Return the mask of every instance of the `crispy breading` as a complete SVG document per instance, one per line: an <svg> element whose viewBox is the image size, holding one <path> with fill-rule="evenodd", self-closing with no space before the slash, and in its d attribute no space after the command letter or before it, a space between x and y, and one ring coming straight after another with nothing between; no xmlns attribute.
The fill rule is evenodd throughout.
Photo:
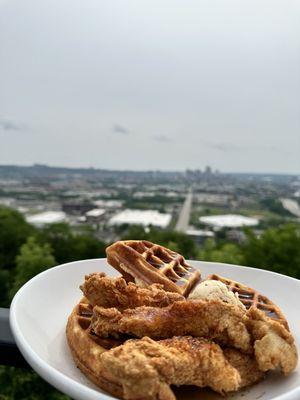
<svg viewBox="0 0 300 400"><path fill-rule="evenodd" d="M128 283L121 277L114 278L108 277L103 273L93 273L85 277L85 282L80 287L88 301L93 306L98 305L106 308L113 307L122 310L143 306L164 307L176 301L185 300L183 296L177 293L169 292L163 290L163 285L158 284L154 284L146 288L140 288L132 282Z"/></svg>
<svg viewBox="0 0 300 400"><path fill-rule="evenodd" d="M171 384L178 386L183 385L195 385L201 387L208 386L220 393L224 393L238 389L241 381L240 374L226 359L221 348L216 344L203 339L187 336L183 337L175 337L157 342L147 337L137 340L129 340L123 345L103 353L100 357L102 365L101 374L106 380L123 385L124 399L175 400L175 396L170 388Z"/></svg>
<svg viewBox="0 0 300 400"><path fill-rule="evenodd" d="M265 375L265 372L261 371L255 358L253 355L245 354L238 350L233 348L224 348L223 351L225 356L229 362L233 367L237 369L241 377L240 388L251 385L263 379Z"/></svg>
<svg viewBox="0 0 300 400"><path fill-rule="evenodd" d="M181 301L175 302L169 306L161 308L153 307L139 307L134 309L130 309L120 312L115 308L107 309L96 306L93 310L92 324L91 325L94 332L101 337L116 336L120 333L132 335L136 337L140 337L147 336L158 339L169 338L173 336L191 335L197 337L203 337L219 341L223 344L237 348L247 352L252 350L251 343L251 339L243 320L245 313L240 307L215 300L210 301L199 300L195 301Z"/></svg>
<svg viewBox="0 0 300 400"><path fill-rule="evenodd" d="M296 367L298 358L297 351L292 334L280 323L269 318L261 311L255 308L252 308L247 313L247 326L254 340L254 350L256 359L261 370L264 371L271 370L279 367L285 375L289 374Z"/></svg>

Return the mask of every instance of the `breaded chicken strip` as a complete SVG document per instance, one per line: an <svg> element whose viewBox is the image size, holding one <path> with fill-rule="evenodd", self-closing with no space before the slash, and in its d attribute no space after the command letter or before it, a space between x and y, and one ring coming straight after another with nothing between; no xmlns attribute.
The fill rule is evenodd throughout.
<svg viewBox="0 0 300 400"><path fill-rule="evenodd" d="M198 300L196 301L178 301L167 307L162 308L152 307L139 307L135 309L130 309L120 312L115 308L107 309L97 306L93 308L92 327L93 331L100 337L116 336L120 333L132 335L138 337L148 336L152 338L160 339L178 336L188 335L210 339L215 339L223 344L240 349L245 352L252 352L251 339L243 320L245 313L240 307L215 300L210 301Z"/></svg>
<svg viewBox="0 0 300 400"><path fill-rule="evenodd" d="M101 376L108 381L123 386L124 399L175 400L175 396L170 388L171 384L178 386L183 385L195 385L201 387L208 386L220 393L237 390L241 381L240 374L226 359L221 348L216 344L203 339L187 337L175 337L157 342L147 337L139 340L129 340L123 345L101 354L101 361L102 365Z"/></svg>
<svg viewBox="0 0 300 400"><path fill-rule="evenodd" d="M260 369L263 371L271 370L279 367L285 375L289 374L296 367L298 359L297 351L292 334L280 323L269 318L261 311L254 308L250 308L247 313L247 327L254 340L254 353Z"/></svg>
<svg viewBox="0 0 300 400"><path fill-rule="evenodd" d="M133 283L127 283L122 277L114 278L108 277L103 273L93 273L85 277L85 282L80 287L84 295L92 306L98 305L107 308L114 307L121 310L143 306L164 307L169 305L176 301L185 300L183 296L177 293L168 292L164 290L162 285L158 284L154 284L145 289L139 287Z"/></svg>
<svg viewBox="0 0 300 400"><path fill-rule="evenodd" d="M240 388L251 385L263 379L265 375L265 372L261 371L255 358L253 355L245 354L236 349L230 348L224 348L223 351L226 358L233 367L237 369L241 377Z"/></svg>

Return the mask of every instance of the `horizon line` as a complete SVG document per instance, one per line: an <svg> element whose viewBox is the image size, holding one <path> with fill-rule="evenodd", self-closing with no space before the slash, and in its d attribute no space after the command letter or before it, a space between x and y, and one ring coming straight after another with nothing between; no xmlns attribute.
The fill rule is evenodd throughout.
<svg viewBox="0 0 300 400"><path fill-rule="evenodd" d="M74 167L58 165L52 165L40 163L35 163L31 164L0 164L0 168L3 167L17 167L22 168L39 167L43 167L56 169L81 170L109 171L114 172L148 172L185 173L190 170L191 171L200 171L203 173L207 167L211 168L213 174L217 173L222 174L237 174L260 175L284 175L295 176L300 175L300 172L269 172L237 171L222 171L209 165L201 168L187 168L184 170L162 169L117 169L103 168L91 166L90 167L82 166Z"/></svg>

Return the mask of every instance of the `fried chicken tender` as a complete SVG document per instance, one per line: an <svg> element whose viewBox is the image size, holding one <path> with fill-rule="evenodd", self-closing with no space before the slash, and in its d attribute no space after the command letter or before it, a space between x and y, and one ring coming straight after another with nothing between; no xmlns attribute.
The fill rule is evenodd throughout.
<svg viewBox="0 0 300 400"><path fill-rule="evenodd" d="M183 385L195 385L201 387L208 386L221 394L239 389L241 381L240 374L226 359L221 348L216 344L203 339L187 336L183 337L175 337L157 342L147 337L137 340L129 340L123 345L101 354L102 369L101 374L107 381L123 385L124 399L171 400L176 399L170 387L171 384L178 386Z"/></svg>
<svg viewBox="0 0 300 400"><path fill-rule="evenodd" d="M163 307L167 306L176 301L185 300L184 296L177 293L168 292L163 289L163 285L158 284L154 284L145 289L139 287L132 282L128 283L121 277L115 278L108 277L103 273L93 273L85 277L85 282L80 287L84 295L92 306L98 305L107 308L114 307L120 310L124 310L130 308L134 308L142 306Z"/></svg>
<svg viewBox="0 0 300 400"><path fill-rule="evenodd" d="M298 359L297 351L292 334L280 323L269 318L261 311L251 307L247 313L247 326L254 340L254 351L260 370L265 371L274 369L279 367L285 376L295 369Z"/></svg>
<svg viewBox="0 0 300 400"><path fill-rule="evenodd" d="M243 321L245 313L240 307L215 300L210 301L199 300L195 301L178 301L164 308L150 307L140 307L133 309L129 309L121 312L114 308L106 309L98 306L94 307L92 321L91 325L93 330L98 336L103 337L113 336L117 338L120 333L132 335L136 337L148 336L155 339L162 339L177 336L190 335L196 337L203 337L209 339L214 339L225 345L234 347L240 349L245 352L251 352L251 338Z"/></svg>
<svg viewBox="0 0 300 400"><path fill-rule="evenodd" d="M226 358L233 367L237 369L239 373L241 378L240 387L241 388L252 385L257 382L261 380L265 377L265 372L261 371L255 358L253 355L245 354L238 350L233 348L224 348L223 351Z"/></svg>

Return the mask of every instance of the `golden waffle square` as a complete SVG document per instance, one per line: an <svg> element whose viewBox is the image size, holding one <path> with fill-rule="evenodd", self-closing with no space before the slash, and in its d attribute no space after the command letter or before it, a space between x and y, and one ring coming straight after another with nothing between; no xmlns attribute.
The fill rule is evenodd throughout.
<svg viewBox="0 0 300 400"><path fill-rule="evenodd" d="M123 340L116 339L112 338L107 339L101 338L95 335L91 329L91 321L93 313L93 308L84 297L78 304L73 312L73 319L75 319L78 327L82 332L83 335L87 337L89 341L95 342L95 344L104 348L105 349L109 349L123 343Z"/></svg>
<svg viewBox="0 0 300 400"><path fill-rule="evenodd" d="M92 314L92 307L84 297L75 307L68 319L66 330L67 341L74 360L77 366L91 381L102 389L116 397L124 398L122 386L114 382L109 381L102 373L102 364L99 356L106 351L121 344L125 341L110 338L106 339L103 339L93 334L90 327Z"/></svg>
<svg viewBox="0 0 300 400"><path fill-rule="evenodd" d="M288 329L289 329L287 321L285 317L279 308L270 299L265 296L261 294L256 290L246 286L246 285L240 283L227 278L222 277L216 274L212 274L205 279L210 280L216 280L221 282L225 284L231 292L238 294L239 299L247 309L250 309L251 307L256 308L264 312L271 319L281 323L283 325Z"/></svg>
<svg viewBox="0 0 300 400"><path fill-rule="evenodd" d="M108 263L121 272L124 277L127 281L134 281L140 286L147 286L156 283L162 284L165 290L179 293L187 297L191 291L200 280L201 276L199 271L187 263L183 256L171 250L148 241L140 240L130 240L126 241L119 241L113 244L106 249L107 259Z"/></svg>

